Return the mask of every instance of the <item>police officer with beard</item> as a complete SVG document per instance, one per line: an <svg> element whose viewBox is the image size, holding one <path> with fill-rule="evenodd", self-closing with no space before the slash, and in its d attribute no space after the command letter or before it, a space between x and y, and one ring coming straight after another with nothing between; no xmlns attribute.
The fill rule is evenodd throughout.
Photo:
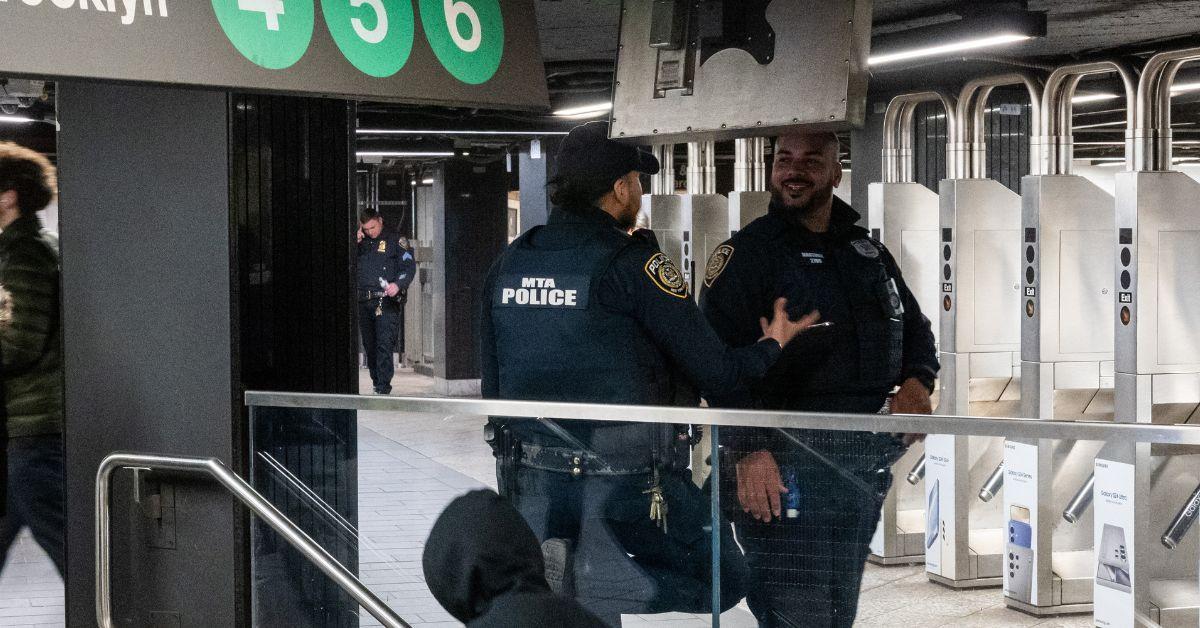
<svg viewBox="0 0 1200 628"><path fill-rule="evenodd" d="M592 123L573 129L561 144L548 224L526 232L506 249L488 274L481 323L481 366L484 398L648 405L698 405L697 391L731 393L763 375L793 338L819 318L815 312L790 322L781 299L765 312L756 338L739 349L728 349L706 323L675 264L660 251L650 232L633 232L642 194L640 175L659 171L657 159L641 150L608 140L606 123ZM691 482L686 463L694 434L688 426L652 424L493 418L488 436L497 457L499 485L535 531L546 557L548 577L556 591L573 595L609 624L618 625L622 613L709 612L711 605L711 518L708 498ZM745 592L745 563L725 525L721 577L724 609L736 603Z"/></svg>
<svg viewBox="0 0 1200 628"><path fill-rule="evenodd" d="M907 287L891 254L856 223L861 216L832 193L841 180L838 139L831 133L786 135L777 141L771 184L772 199L769 211L717 248L708 261L700 306L722 339L732 346L744 346L756 340L757 321L781 294L801 310L818 309L823 322L790 345L762 382L748 391L708 398L713 406L838 413L931 413L930 395L939 368L930 324ZM883 499L891 484L890 466L918 436L824 430L775 430L729 427L721 431L723 477L731 480L723 503L741 507L731 515L753 575L748 603L762 626L852 626L863 570Z"/></svg>

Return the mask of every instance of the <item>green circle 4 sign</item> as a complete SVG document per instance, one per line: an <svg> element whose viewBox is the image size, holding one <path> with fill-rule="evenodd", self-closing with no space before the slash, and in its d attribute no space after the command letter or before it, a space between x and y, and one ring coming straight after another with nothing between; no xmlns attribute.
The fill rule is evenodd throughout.
<svg viewBox="0 0 1200 628"><path fill-rule="evenodd" d="M491 79L499 68L504 48L504 25L499 0L420 0L420 15L427 39L440 62L457 79L468 84L481 84Z"/></svg>
<svg viewBox="0 0 1200 628"><path fill-rule="evenodd" d="M212 5L219 23L232 44L244 56L252 62L262 67L275 70L287 68L298 62L307 50L313 34L315 17L314 0L212 0Z"/></svg>
<svg viewBox="0 0 1200 628"><path fill-rule="evenodd" d="M406 64L412 48L415 29L415 20L411 0L321 0L324 17L334 40L346 58L357 68L368 75L381 78L391 76L397 72Z"/></svg>

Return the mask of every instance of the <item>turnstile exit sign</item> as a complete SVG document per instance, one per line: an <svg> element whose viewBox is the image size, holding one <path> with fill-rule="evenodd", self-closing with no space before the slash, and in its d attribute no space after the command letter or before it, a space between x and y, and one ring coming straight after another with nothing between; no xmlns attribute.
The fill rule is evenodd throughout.
<svg viewBox="0 0 1200 628"><path fill-rule="evenodd" d="M216 87L245 90L324 95L430 104L489 106L503 108L545 108L548 102L532 0L0 0L0 39L7 50L0 61L0 76L70 77Z"/></svg>

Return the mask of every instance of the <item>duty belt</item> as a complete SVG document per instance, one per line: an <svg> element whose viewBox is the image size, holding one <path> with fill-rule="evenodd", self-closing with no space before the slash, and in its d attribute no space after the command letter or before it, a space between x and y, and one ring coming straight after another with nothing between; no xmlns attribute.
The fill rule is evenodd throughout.
<svg viewBox="0 0 1200 628"><path fill-rule="evenodd" d="M522 443L520 450L520 466L527 468L559 473L568 473L576 477L587 475L596 476L604 475L617 476L647 475L653 473L654 467L648 456L632 459L626 454L599 454L567 448Z"/></svg>
<svg viewBox="0 0 1200 628"><path fill-rule="evenodd" d="M358 293L358 301L365 301L380 298L387 297L386 292L378 291L366 291L360 290Z"/></svg>

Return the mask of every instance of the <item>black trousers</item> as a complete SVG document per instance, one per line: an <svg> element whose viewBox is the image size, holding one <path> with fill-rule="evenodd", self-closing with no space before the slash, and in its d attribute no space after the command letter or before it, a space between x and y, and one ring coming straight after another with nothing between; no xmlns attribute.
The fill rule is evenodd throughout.
<svg viewBox="0 0 1200 628"><path fill-rule="evenodd" d="M821 461L800 452L772 452L780 467L794 469L799 496L795 517L778 519L763 523L738 510L732 515L738 541L745 551L751 574L751 586L747 602L762 628L802 626L806 628L852 627L857 610L861 582L870 544L881 514L881 498L891 486L891 472L877 464L863 464L875 457L864 447L861 452L840 451ZM722 495L723 506L732 509L738 504L736 488L726 488ZM852 483L839 476L830 463L859 478L862 483Z"/></svg>
<svg viewBox="0 0 1200 628"><path fill-rule="evenodd" d="M516 477L516 495L509 496L541 541L551 538L566 538L574 542L573 577L576 597L587 608L612 626L620 626L620 615L672 612L709 613L712 607L712 528L709 496L681 474L663 477L662 485L668 505L666 533L649 518L649 476L586 476L577 478L567 474L520 467ZM748 574L742 553L733 541L729 524L721 525L721 610L728 610L745 596Z"/></svg>
<svg viewBox="0 0 1200 628"><path fill-rule="evenodd" d="M378 299L359 302L359 324L363 347L375 391L390 392L394 372L393 355L400 318L400 308L393 299L384 298L381 305ZM377 308L381 309L380 314L376 316Z"/></svg>
<svg viewBox="0 0 1200 628"><path fill-rule="evenodd" d="M65 487L62 439L60 435L13 437L8 444L8 468L9 482L6 513L0 520L0 571L6 562L8 552L22 528L28 527L36 541L49 555L60 575L65 574Z"/></svg>

